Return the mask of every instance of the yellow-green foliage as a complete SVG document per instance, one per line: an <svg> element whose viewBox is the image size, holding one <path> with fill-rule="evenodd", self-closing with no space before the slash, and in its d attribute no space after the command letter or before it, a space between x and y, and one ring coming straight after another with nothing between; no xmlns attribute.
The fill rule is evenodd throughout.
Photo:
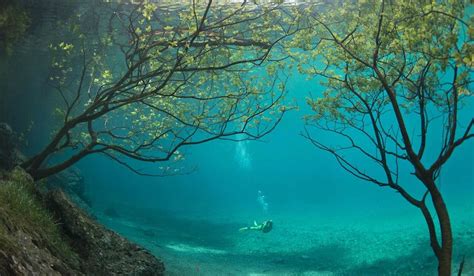
<svg viewBox="0 0 474 276"><path fill-rule="evenodd" d="M465 1L412 1L408 0L394 1L383 1L368 0L366 1L344 1L335 8L329 7L330 11L310 19L312 27L298 34L289 45L308 51L301 51L296 55L301 61L298 67L301 73L311 76L320 76L326 89L324 95L317 99L308 99L308 104L315 110L315 115L307 117L316 120L324 119L345 123L353 118L354 114L360 114L366 112L361 104L360 98L354 95L353 90L380 110L390 105L390 101L384 101L377 96L384 87L375 69L382 73L384 79L396 93L398 103L404 111L411 114L418 105L412 100L419 90L413 79L419 79L424 81L423 87L431 104L438 107L447 109L446 104L453 104L445 99L450 93L445 83L453 83L454 70L456 73L455 85L459 99L473 95L469 88L472 78L470 73L474 64L473 28L472 24L474 17L467 12L472 7Z"/></svg>
<svg viewBox="0 0 474 276"><path fill-rule="evenodd" d="M176 152L178 145L196 144L219 137L231 136L242 131L255 138L272 129L284 112L294 107L285 101L286 75L283 63L271 63L270 60L280 60L287 56L278 39L289 37L298 28L292 15L296 10L286 12L286 8L269 5L256 6L239 4L219 5L214 2L207 13L207 1L198 1L181 5L177 8L164 6L162 1L142 1L135 7L109 4L107 9L102 9L105 27L98 29L98 37L85 29L84 18L88 15L79 13L66 23L72 28L58 28L62 33L59 40L51 42L50 47L52 58L50 81L70 104L57 107L55 113L58 117L58 128L64 127L63 123L85 115L93 120L93 136L87 124L75 124L68 132L68 140L75 149L90 147L98 149L115 160L125 160L129 158L150 161L179 161L183 159L185 152ZM160 174L177 174L177 169L166 166ZM109 12L112 8L122 11L120 16ZM122 24L127 20L132 23L129 27ZM103 113L95 117L90 114L98 112ZM77 78L80 71L84 78ZM129 51L125 56L121 51ZM207 19L201 20L205 13ZM78 62L81 66L72 66Z"/></svg>
<svg viewBox="0 0 474 276"><path fill-rule="evenodd" d="M0 248L7 250L15 250L21 245L16 242L12 234L17 231L21 231L31 236L38 242L40 247L46 247L56 256L61 259L65 260L69 263L77 263L77 257L66 242L62 239L59 228L51 214L42 205L42 204L35 194L34 187L34 183L29 175L20 169L15 169L8 175L6 180L0 181Z"/></svg>

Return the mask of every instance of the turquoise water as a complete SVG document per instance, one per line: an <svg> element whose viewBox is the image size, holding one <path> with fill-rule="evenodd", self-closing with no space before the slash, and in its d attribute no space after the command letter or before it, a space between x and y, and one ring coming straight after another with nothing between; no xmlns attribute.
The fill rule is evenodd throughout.
<svg viewBox="0 0 474 276"><path fill-rule="evenodd" d="M358 180L342 170L332 156L317 149L301 135L304 129L302 117L310 112L304 103L308 93L319 94L323 88L316 82L294 73L288 83L289 97L298 103L300 110L288 112L275 130L260 141L216 141L183 149L187 159L180 165L193 170L188 174L156 178L140 176L100 155L89 156L76 165L85 179L85 192L91 212L100 222L149 250L164 261L169 275L431 275L436 272L436 261L429 245L427 228L420 212L392 190ZM54 121L52 111L59 100L44 81L49 67L48 39L53 31L50 22L55 20L74 5L58 8L54 1L39 1L36 5L35 25L28 32L11 55L0 58L1 119L18 131L24 131L34 121L24 152L30 154L41 148L49 139L49 132ZM443 169L439 183L451 214L454 236L454 267L466 256L465 271L467 276L474 271L474 145L471 140L458 150ZM269 234L241 232L237 229L269 219L273 220L274 228ZM473 101L467 103L461 113L462 119L469 119L473 109ZM427 151L433 155L435 148L428 147ZM412 173L409 168L403 168L406 174ZM156 166L144 164L143 168Z"/></svg>

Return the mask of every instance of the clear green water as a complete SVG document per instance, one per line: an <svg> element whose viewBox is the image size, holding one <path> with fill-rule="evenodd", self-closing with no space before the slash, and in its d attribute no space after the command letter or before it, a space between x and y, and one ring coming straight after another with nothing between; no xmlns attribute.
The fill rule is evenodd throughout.
<svg viewBox="0 0 474 276"><path fill-rule="evenodd" d="M308 92L320 93L322 87L295 73L289 81L289 93L301 106L301 110L288 113L276 130L259 142L238 142L218 141L186 149L187 157L185 165L198 168L191 174L156 179L138 176L102 156L91 156L77 164L85 179L86 193L91 205L91 212L106 226L143 246L164 261L169 275L433 275L436 270L436 262L429 244L427 228L420 213L394 192L355 179L341 169L331 156L314 148L309 142L299 135L303 130L302 118L308 111L304 103ZM35 120L25 153L35 152L47 141L52 120L52 109L59 101L44 81L49 65L48 38L53 31L50 23L75 6L58 7L56 1L39 1L34 19L35 25L18 45L12 55L0 58L1 119L20 131L26 129L30 121ZM450 211L454 234L454 264L458 264L462 256L466 256L465 271L468 276L474 271L474 143L465 144L447 164L441 175L440 185ZM267 234L238 232L239 228L268 219L274 220L274 230ZM471 100L463 110L461 115L468 119L473 109ZM258 197L263 194L266 208Z"/></svg>

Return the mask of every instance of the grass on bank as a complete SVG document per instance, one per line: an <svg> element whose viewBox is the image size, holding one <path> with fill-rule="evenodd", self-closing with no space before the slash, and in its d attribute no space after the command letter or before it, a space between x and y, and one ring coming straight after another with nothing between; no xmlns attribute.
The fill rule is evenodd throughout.
<svg viewBox="0 0 474 276"><path fill-rule="evenodd" d="M20 249L20 245L11 234L17 231L22 231L32 237L39 247L46 247L53 255L71 265L74 266L78 263L78 256L73 251L69 245L62 237L59 227L51 214L42 204L35 192L34 183L30 176L21 169L18 168L7 174L5 180L0 180L0 248L9 251L14 252Z"/></svg>

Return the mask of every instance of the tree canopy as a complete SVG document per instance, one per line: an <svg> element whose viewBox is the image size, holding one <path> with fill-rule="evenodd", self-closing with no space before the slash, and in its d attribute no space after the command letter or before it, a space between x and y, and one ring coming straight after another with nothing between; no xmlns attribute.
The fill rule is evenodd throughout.
<svg viewBox="0 0 474 276"><path fill-rule="evenodd" d="M472 120L468 121L463 132L457 128L459 104L463 99L472 95L472 72L474 49L472 42L474 31L472 25L465 21L464 5L458 1L443 3L413 5L407 1L379 5L366 0L357 6L343 5L339 11L314 17L319 26L311 31L326 34L318 40L318 47L313 51L300 54L305 58L309 55L317 57L314 62L299 65L300 71L306 74L323 77L323 85L326 89L322 97L308 98L308 103L315 113L306 118L309 124L337 134L356 134L369 140L348 141L351 147L339 150L356 150L375 163L382 165L380 159L383 155L376 156L370 151L363 151L360 145L366 142L371 146L384 149L381 153L394 160L409 160L418 163L424 158L428 134L439 135L430 131L436 132L433 121L439 118L445 127L444 135L437 160L429 167L433 174L438 175L440 167L448 158L456 146L471 136ZM378 180L352 168L347 168L357 176L381 184L387 184L387 180ZM396 177L396 171L386 172L389 178ZM411 119L419 121L415 126L408 126ZM409 127L417 131L407 133ZM375 7L378 12L369 12ZM346 163L340 154L342 164ZM468 20L473 21L472 15Z"/></svg>
<svg viewBox="0 0 474 276"><path fill-rule="evenodd" d="M63 106L56 110L62 121L51 142L44 151L22 164L37 179L65 169L90 153L102 153L137 173L146 174L131 166L128 161L132 159L146 162L177 161L183 158L179 148L218 139L239 139L256 139L265 135L273 129L287 109L283 102L285 91L286 76L277 70L279 64L268 62L285 59L284 51L278 50L282 41L293 34L299 27L279 5L260 6L245 4L218 5L210 1L182 4L176 7L162 6L150 1L145 1L140 4L107 4L99 9L86 9L73 18L59 41L51 43L50 47L54 54L52 73L49 80L63 99ZM56 156L56 164L45 164L46 158ZM160 174L174 173L167 166ZM266 78L259 74L259 70L267 70Z"/></svg>

